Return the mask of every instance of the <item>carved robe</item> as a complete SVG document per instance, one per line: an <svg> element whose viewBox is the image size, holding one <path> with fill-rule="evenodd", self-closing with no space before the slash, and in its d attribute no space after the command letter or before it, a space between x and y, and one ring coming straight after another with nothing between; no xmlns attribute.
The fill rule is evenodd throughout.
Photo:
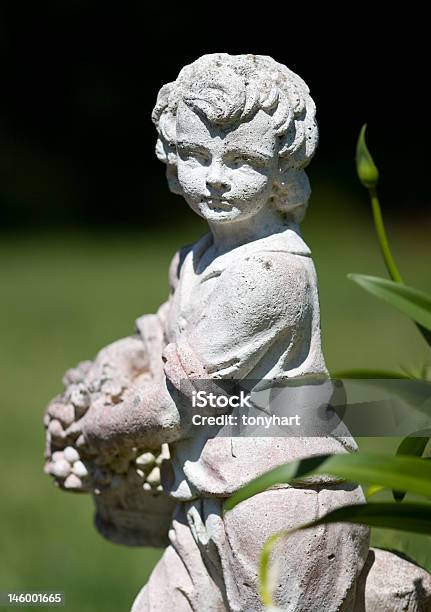
<svg viewBox="0 0 431 612"><path fill-rule="evenodd" d="M202 611L219 610L246 611L262 609L257 588L258 559L263 543L273 533L319 516L336 506L363 501L360 488L338 485L329 479L312 482L303 488L281 486L250 499L223 516L222 500L256 476L282 463L314 454L344 452L355 447L352 439L319 438L209 437L204 428L200 434L184 438L170 444L171 462L161 477L165 493L182 502L176 512L169 535L171 543L134 605L133 612L168 609ZM169 355L173 346L185 373L194 374L193 361L201 363L209 379L269 379L280 382L290 378L317 380L328 375L321 350L319 310L315 272L308 248L293 228L239 247L212 260L205 257L212 243L209 234L175 258L171 267L172 296L159 312L168 346L165 369L168 380L170 371ZM328 526L298 535L278 547L279 562L276 601L283 609L315 611L351 609L355 602L357 581L368 552L368 529L356 526Z"/></svg>

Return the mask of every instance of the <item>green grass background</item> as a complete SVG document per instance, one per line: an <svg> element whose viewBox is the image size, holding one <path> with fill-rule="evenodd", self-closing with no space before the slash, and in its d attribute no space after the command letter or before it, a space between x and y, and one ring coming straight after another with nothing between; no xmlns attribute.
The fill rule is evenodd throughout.
<svg viewBox="0 0 431 612"><path fill-rule="evenodd" d="M63 371L82 359L91 357L104 345L131 332L134 320L141 314L154 311L167 295L167 269L171 256L180 245L195 240L205 229L198 224L175 228L168 223L164 229L124 233L96 234L74 231L41 235L2 236L0 247L0 333L1 413L0 590L60 590L66 593L66 609L70 611L115 611L128 610L135 594L146 580L161 552L155 550L124 548L103 540L92 526L92 499L59 492L42 472L44 436L42 426L42 413L49 399L60 390ZM364 293L346 278L348 271L385 275L374 235L365 194L363 209L354 214L347 197L321 185L315 194L302 233L312 248L319 276L324 347L328 365L333 370L360 367L388 368L422 363L429 357L425 344L411 323L401 315ZM431 291L429 268L429 223L413 224L407 219L389 229L402 272L409 283ZM402 550L431 570L430 538L376 530L373 536L374 543ZM361 440L361 447L390 452L397 446L394 440Z"/></svg>

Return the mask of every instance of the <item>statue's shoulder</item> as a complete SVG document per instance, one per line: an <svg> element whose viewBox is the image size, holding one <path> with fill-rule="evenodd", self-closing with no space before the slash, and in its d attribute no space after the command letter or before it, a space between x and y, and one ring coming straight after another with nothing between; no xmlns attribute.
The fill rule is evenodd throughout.
<svg viewBox="0 0 431 612"><path fill-rule="evenodd" d="M308 266L312 265L310 249L299 235L290 230L273 235L245 244L229 253L224 261L225 279L231 276L236 283L240 277L244 277L244 282L254 283L258 286L265 286L268 290L272 284L278 290L278 286L285 287L289 278L293 276L298 284L302 276L306 282L308 275Z"/></svg>
<svg viewBox="0 0 431 612"><path fill-rule="evenodd" d="M253 242L248 245L250 252L274 252L287 253L291 255L296 255L310 257L311 255L311 250L305 242L297 229L292 228L288 228L283 231L269 236Z"/></svg>

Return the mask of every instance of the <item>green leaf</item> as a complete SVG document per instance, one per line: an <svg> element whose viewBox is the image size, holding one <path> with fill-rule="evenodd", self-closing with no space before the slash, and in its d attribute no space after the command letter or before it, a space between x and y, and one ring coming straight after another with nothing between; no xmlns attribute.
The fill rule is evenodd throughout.
<svg viewBox="0 0 431 612"><path fill-rule="evenodd" d="M384 370L357 369L353 370L347 370L331 373L331 378L336 379L408 379L412 377L409 374L409 373L401 371L400 372Z"/></svg>
<svg viewBox="0 0 431 612"><path fill-rule="evenodd" d="M401 377L399 381L408 380L408 382L397 384L398 380L386 378L378 379L364 379L366 387L370 388L375 387L384 390L388 399L394 399L395 397L407 404L413 409L424 414L428 417L430 417L431 383L428 381L413 379L408 379ZM425 430L419 433L421 437L428 435ZM414 431L412 433L408 435L414 435Z"/></svg>
<svg viewBox="0 0 431 612"><path fill-rule="evenodd" d="M312 473L324 462L331 456L329 455L320 455L301 460L297 460L277 467L267 472L261 476L251 481L236 492L224 502L224 510L226 511L231 509L241 502L259 493L276 484L284 483L288 483L307 474Z"/></svg>
<svg viewBox="0 0 431 612"><path fill-rule="evenodd" d="M399 446L395 455L422 457L426 447L430 439L430 436L417 436L413 435L409 436L403 439ZM406 494L406 491L393 490L393 496L396 502L402 502ZM420 431L415 433L421 433Z"/></svg>
<svg viewBox="0 0 431 612"><path fill-rule="evenodd" d="M400 365L400 368L403 374L408 378L414 379L418 380L431 382L431 368L429 364L425 363L418 363L420 364L404 365Z"/></svg>
<svg viewBox="0 0 431 612"><path fill-rule="evenodd" d="M395 455L411 456L422 457L426 447L431 437L426 435L420 436L413 434L403 439L399 446ZM423 432L414 432L417 434Z"/></svg>
<svg viewBox="0 0 431 612"><path fill-rule="evenodd" d="M225 510L229 510L242 501L277 484L285 483L292 484L304 484L307 477L314 475L329 475L344 480L382 486L386 488L406 491L431 498L431 464L416 457L383 455L368 453L347 453L334 455L322 455L286 464L273 469L252 481L235 493L226 501L224 506Z"/></svg>
<svg viewBox="0 0 431 612"><path fill-rule="evenodd" d="M380 485L370 485L366 493L366 496L367 500L371 497L384 490L384 487Z"/></svg>
<svg viewBox="0 0 431 612"><path fill-rule="evenodd" d="M364 289L373 295L392 305L427 330L431 332L431 296L422 291L390 280L377 277L357 274L349 274L347 277L355 282Z"/></svg>
<svg viewBox="0 0 431 612"><path fill-rule="evenodd" d="M377 168L371 155L367 147L365 137L366 123L361 129L356 148L356 166L359 179L364 186L368 188L375 187L378 181L379 175Z"/></svg>
<svg viewBox="0 0 431 612"><path fill-rule="evenodd" d="M277 533L270 537L265 543L261 553L259 568L260 594L263 602L267 607L273 604L269 578L269 564L271 552L278 541L299 531L330 523L351 523L422 534L431 535L431 504L419 503L407 503L401 504L393 502L374 503L346 506L335 509L317 520L304 524L294 529Z"/></svg>
<svg viewBox="0 0 431 612"><path fill-rule="evenodd" d="M343 522L362 524L372 527L378 527L423 534L431 535L431 504L423 503L408 503L400 504L392 502L381 502L375 503L347 506L339 508L316 520L307 526L316 526L324 524Z"/></svg>

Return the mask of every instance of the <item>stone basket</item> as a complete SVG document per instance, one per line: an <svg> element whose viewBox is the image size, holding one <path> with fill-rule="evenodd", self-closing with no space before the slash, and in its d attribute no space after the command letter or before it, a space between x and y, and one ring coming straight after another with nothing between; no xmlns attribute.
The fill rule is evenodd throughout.
<svg viewBox="0 0 431 612"><path fill-rule="evenodd" d="M165 547L168 542L168 531L176 502L164 494L160 480L160 468L163 462L170 461L168 445L164 445L156 455L149 451L142 453L130 462L126 473L114 474L108 469L99 468L94 475L100 486L92 487L92 493L96 508L95 523L98 530L104 537L116 543L131 546L142 546Z"/></svg>
<svg viewBox="0 0 431 612"><path fill-rule="evenodd" d="M115 543L130 546L166 547L168 543L168 532L175 504L174 500L167 497L162 493L155 494L143 492L140 496L136 495L135 499L130 499L127 494L125 506L124 501L111 494L93 494L96 508L95 521L96 528L106 538Z"/></svg>

